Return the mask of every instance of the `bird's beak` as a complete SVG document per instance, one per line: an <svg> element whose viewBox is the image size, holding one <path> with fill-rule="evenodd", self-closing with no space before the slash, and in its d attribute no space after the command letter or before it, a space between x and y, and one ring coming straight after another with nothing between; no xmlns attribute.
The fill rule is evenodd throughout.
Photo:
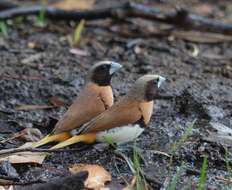
<svg viewBox="0 0 232 190"><path fill-rule="evenodd" d="M165 77L159 76L158 87L158 89L161 85L166 79Z"/></svg>
<svg viewBox="0 0 232 190"><path fill-rule="evenodd" d="M111 62L111 66L109 71L110 75L111 75L117 71L121 68L122 68L122 65L118 63L114 62Z"/></svg>

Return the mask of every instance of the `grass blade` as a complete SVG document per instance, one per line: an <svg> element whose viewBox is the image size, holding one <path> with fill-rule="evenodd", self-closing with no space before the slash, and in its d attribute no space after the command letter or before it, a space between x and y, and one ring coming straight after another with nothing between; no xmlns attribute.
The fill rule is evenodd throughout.
<svg viewBox="0 0 232 190"><path fill-rule="evenodd" d="M73 45L77 45L80 41L82 32L84 27L85 22L86 21L82 19L78 25L77 26L74 32L73 41Z"/></svg>
<svg viewBox="0 0 232 190"><path fill-rule="evenodd" d="M206 179L206 175L207 161L207 157L208 156L204 157L201 169L200 177L198 185L197 190L203 190L205 186Z"/></svg>
<svg viewBox="0 0 232 190"><path fill-rule="evenodd" d="M1 33L3 37L8 37L8 33L7 26L4 21L0 21L0 33Z"/></svg>
<svg viewBox="0 0 232 190"><path fill-rule="evenodd" d="M35 24L36 26L41 27L42 27L42 28L46 26L45 16L45 12L46 0L40 0L41 10L40 8L39 15L37 17Z"/></svg>
<svg viewBox="0 0 232 190"><path fill-rule="evenodd" d="M176 174L172 179L168 186L167 190L175 190L176 188L177 183L180 177L183 172L184 168L184 165L181 165L181 167L178 167L177 170Z"/></svg>

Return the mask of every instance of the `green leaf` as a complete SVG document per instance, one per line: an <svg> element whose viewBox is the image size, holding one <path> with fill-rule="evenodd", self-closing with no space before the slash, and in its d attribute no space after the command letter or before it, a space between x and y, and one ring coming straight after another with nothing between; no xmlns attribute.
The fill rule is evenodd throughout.
<svg viewBox="0 0 232 190"><path fill-rule="evenodd" d="M46 0L41 0L40 2L41 8L38 16L37 17L35 24L37 27L41 27L42 28L46 26L45 16L45 12Z"/></svg>
<svg viewBox="0 0 232 190"><path fill-rule="evenodd" d="M85 22L86 21L82 19L79 23L75 29L73 39L73 45L77 45L80 41L82 32L84 27Z"/></svg>
<svg viewBox="0 0 232 190"><path fill-rule="evenodd" d="M8 33L7 26L4 21L0 21L0 32L3 37L8 37Z"/></svg>
<svg viewBox="0 0 232 190"><path fill-rule="evenodd" d="M177 173L176 174L172 179L169 185L168 186L167 190L175 190L176 188L177 183L180 177L183 172L184 168L184 167L183 163L180 168L179 166L177 169Z"/></svg>
<svg viewBox="0 0 232 190"><path fill-rule="evenodd" d="M206 174L207 162L207 158L209 157L205 156L207 157L204 157L201 169L200 177L199 180L197 190L203 190L205 186L206 178Z"/></svg>

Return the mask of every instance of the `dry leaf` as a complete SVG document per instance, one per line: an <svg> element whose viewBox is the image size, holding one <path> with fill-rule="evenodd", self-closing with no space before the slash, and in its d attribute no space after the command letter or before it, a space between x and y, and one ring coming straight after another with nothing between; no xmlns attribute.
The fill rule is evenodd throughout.
<svg viewBox="0 0 232 190"><path fill-rule="evenodd" d="M45 105L20 105L22 106L17 106L15 109L18 111L28 111L42 109L50 109L55 107L57 106Z"/></svg>
<svg viewBox="0 0 232 190"><path fill-rule="evenodd" d="M13 164L26 163L31 163L42 164L43 161L47 155L47 153L35 152L18 152L20 153L15 153L8 155L4 155L0 156L0 161L8 161ZM28 142L18 148L28 148L32 146L32 143Z"/></svg>
<svg viewBox="0 0 232 190"><path fill-rule="evenodd" d="M69 171L73 174L78 173L82 171L88 171L89 174L87 179L85 182L85 187L97 190L104 187L105 186L105 182L110 181L111 181L111 174L105 170L102 166L97 165L83 164L76 164L69 168Z"/></svg>
<svg viewBox="0 0 232 190"><path fill-rule="evenodd" d="M89 55L88 52L85 51L80 49L75 48L71 48L73 49L70 49L70 53L81 56L88 56Z"/></svg>
<svg viewBox="0 0 232 190"><path fill-rule="evenodd" d="M95 2L95 0L62 0L57 3L53 4L52 6L60 9L69 10L87 10L92 8Z"/></svg>
<svg viewBox="0 0 232 190"><path fill-rule="evenodd" d="M0 141L1 143L5 143L9 141L10 140L12 140L18 138L28 141L34 142L40 140L43 136L39 129L33 128L27 128L19 132L15 133L10 137L1 141Z"/></svg>

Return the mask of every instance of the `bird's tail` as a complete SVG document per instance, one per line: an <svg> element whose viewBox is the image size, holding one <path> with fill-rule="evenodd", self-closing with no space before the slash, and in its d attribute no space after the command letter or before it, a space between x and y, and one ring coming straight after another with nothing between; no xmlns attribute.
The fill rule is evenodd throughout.
<svg viewBox="0 0 232 190"><path fill-rule="evenodd" d="M57 149L65 147L70 145L73 144L80 142L82 142L88 144L94 143L96 140L96 133L86 133L88 134L83 134L74 136L71 138L52 147L51 149Z"/></svg>
<svg viewBox="0 0 232 190"><path fill-rule="evenodd" d="M35 148L39 147L46 144L50 142L58 142L56 141L60 142L64 141L70 138L70 134L67 132L63 132L58 134L52 135L48 135L41 139L40 141L33 143L32 147Z"/></svg>

